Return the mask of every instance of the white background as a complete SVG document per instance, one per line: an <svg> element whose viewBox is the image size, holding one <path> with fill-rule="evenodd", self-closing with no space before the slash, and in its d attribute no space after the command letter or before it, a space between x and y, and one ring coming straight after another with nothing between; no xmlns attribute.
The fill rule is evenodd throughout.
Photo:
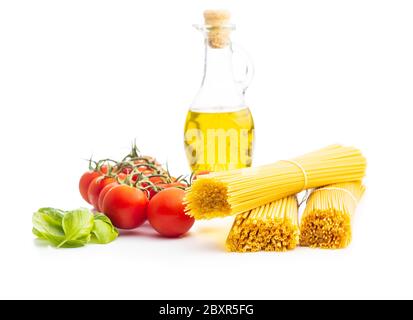
<svg viewBox="0 0 413 320"><path fill-rule="evenodd" d="M26 1L15 0L0 2L0 121L1 157L0 298L312 298L413 298L412 209L413 176L412 172L413 40L413 1L348 0L344 1L203 1L197 0L109 1L74 0ZM84 160L92 154L96 157L121 157L135 137L142 151L168 162L174 173L189 173L183 149L182 132L186 111L198 89L202 75L203 39L190 25L202 22L202 11L207 8L229 8L238 27L232 38L249 51L255 63L256 74L246 98L255 118L257 136L254 163L260 164L294 156L334 143L354 145L362 149L369 162L366 194L354 220L353 241L349 248L337 252L301 248L285 253L228 254L222 248L233 218L197 223L187 237L175 240L160 238L147 226L122 236L110 245L91 245L81 249L58 250L38 245L31 233L31 214L42 205L70 209L85 205L77 190L79 175L88 168Z"/></svg>

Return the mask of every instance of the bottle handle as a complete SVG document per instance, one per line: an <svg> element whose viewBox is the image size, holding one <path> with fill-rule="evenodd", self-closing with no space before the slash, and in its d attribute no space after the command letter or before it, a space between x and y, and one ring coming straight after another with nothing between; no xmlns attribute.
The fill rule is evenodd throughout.
<svg viewBox="0 0 413 320"><path fill-rule="evenodd" d="M254 76L254 66L251 58L247 51L239 45L235 43L231 44L232 57L232 61L234 73L234 80L237 85L242 93L244 95L252 81ZM241 70L241 76L236 76L235 70ZM237 59L242 66L243 67L236 67Z"/></svg>

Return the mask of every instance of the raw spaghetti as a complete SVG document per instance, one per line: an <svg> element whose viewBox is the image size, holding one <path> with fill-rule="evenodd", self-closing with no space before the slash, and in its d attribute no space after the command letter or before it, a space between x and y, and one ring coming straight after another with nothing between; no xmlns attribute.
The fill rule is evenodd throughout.
<svg viewBox="0 0 413 320"><path fill-rule="evenodd" d="M351 240L351 218L355 211L356 207L366 189L359 180L358 182L335 184L320 188L313 191L309 198L301 220L300 229L300 245L314 247L335 249L347 247Z"/></svg>
<svg viewBox="0 0 413 320"><path fill-rule="evenodd" d="M237 215L234 222L227 239L226 244L228 251L237 252L275 251L284 251L294 249L298 243L299 239L298 212L298 204L295 196L291 196L265 205L244 213Z"/></svg>
<svg viewBox="0 0 413 320"><path fill-rule="evenodd" d="M289 160L285 160L254 168L246 168L221 172L216 172L200 176L186 192L185 201L187 214L199 219L208 219L242 213L294 194L306 189L319 187L331 184L360 180L365 176L366 160L358 149L339 145L333 145L323 149Z"/></svg>

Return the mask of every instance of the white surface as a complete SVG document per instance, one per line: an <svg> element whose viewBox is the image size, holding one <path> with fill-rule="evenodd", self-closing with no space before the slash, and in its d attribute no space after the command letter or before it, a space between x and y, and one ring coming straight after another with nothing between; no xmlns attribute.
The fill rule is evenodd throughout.
<svg viewBox="0 0 413 320"><path fill-rule="evenodd" d="M409 1L350 0L346 1L168 1L16 1L0 2L0 107L1 167L0 298L365 298L413 298L412 207L410 203L412 188L413 26L413 3ZM198 223L189 236L178 240L160 239L147 226L106 246L91 245L82 249L58 250L37 245L31 232L31 213L41 206L52 206L68 209L85 205L78 194L77 183L90 155L115 157L126 151L134 137L144 152L168 161L173 172L188 172L183 149L182 130L187 106L191 103L201 80L203 52L201 37L190 25L202 22L202 10L217 6L232 9L234 22L239 26L233 37L247 49L255 62L256 76L247 95L256 123L255 165L293 156L337 142L362 148L369 161L367 184L368 190L354 221L354 239L348 250L324 251L299 248L289 253L228 254L221 249L232 218Z"/></svg>

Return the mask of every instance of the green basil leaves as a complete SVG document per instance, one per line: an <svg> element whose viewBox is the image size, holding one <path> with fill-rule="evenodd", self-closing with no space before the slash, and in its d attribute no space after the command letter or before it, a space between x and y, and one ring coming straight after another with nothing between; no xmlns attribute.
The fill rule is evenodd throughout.
<svg viewBox="0 0 413 320"><path fill-rule="evenodd" d="M118 232L107 217L100 213L95 215L88 209L80 209L66 212L58 209L50 208L42 208L33 214L32 223L33 221L33 234L39 238L46 240L54 246L58 248L71 248L84 246L91 241L100 244L106 244L111 242L117 238Z"/></svg>

